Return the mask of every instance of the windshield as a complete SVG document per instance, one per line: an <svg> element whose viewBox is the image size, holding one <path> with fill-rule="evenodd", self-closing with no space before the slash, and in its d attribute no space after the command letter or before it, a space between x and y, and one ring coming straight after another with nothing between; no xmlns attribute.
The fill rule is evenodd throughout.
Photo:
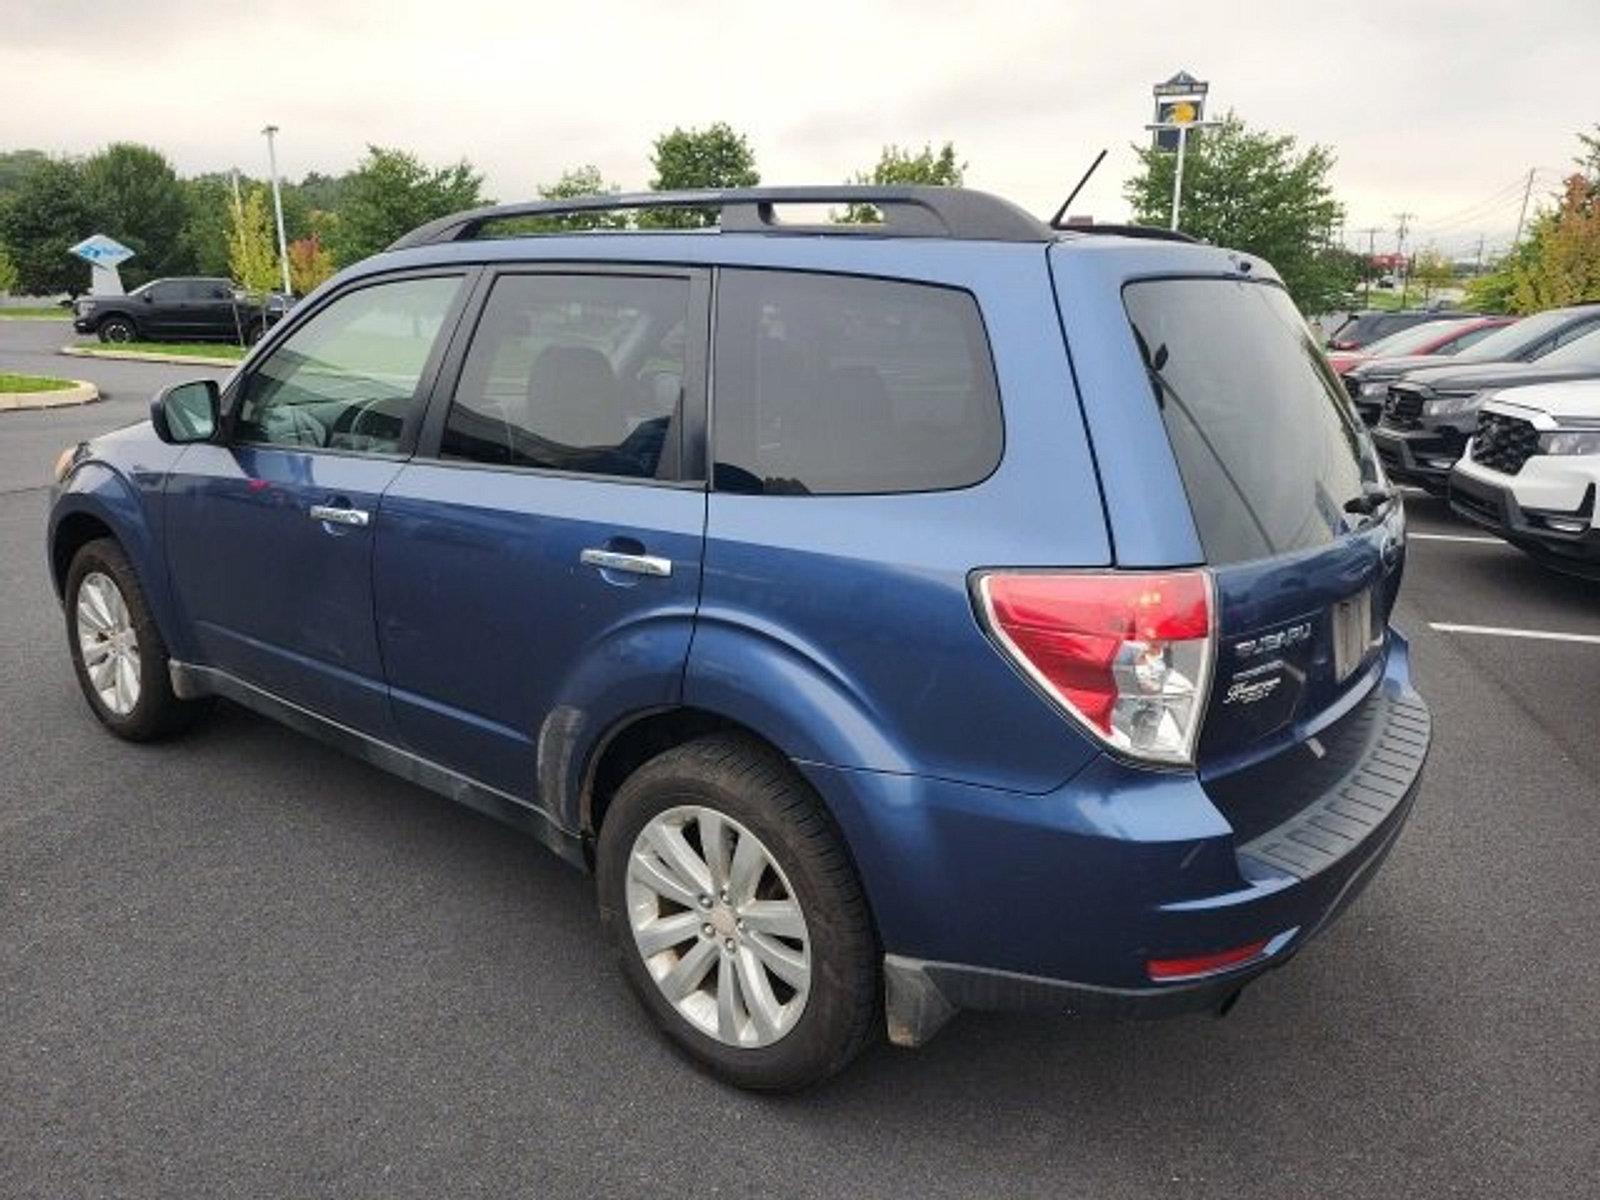
<svg viewBox="0 0 1600 1200"><path fill-rule="evenodd" d="M1223 564L1262 558L1329 543L1346 531L1354 519L1345 507L1377 479L1367 442L1341 388L1287 294L1277 285L1221 279L1167 279L1133 283L1124 288L1124 301L1177 462L1208 563Z"/></svg>
<svg viewBox="0 0 1600 1200"><path fill-rule="evenodd" d="M1524 318L1500 329L1479 341L1476 345L1456 355L1457 361L1489 362L1515 358L1539 339L1551 333L1571 319L1571 313L1554 310Z"/></svg>
<svg viewBox="0 0 1600 1200"><path fill-rule="evenodd" d="M1540 366L1563 367L1600 367L1600 328L1581 336L1569 343L1539 358Z"/></svg>
<svg viewBox="0 0 1600 1200"><path fill-rule="evenodd" d="M1398 356L1410 354L1440 338L1461 322L1453 320L1439 320L1424 323L1392 334L1375 342L1364 348L1363 353L1376 357Z"/></svg>

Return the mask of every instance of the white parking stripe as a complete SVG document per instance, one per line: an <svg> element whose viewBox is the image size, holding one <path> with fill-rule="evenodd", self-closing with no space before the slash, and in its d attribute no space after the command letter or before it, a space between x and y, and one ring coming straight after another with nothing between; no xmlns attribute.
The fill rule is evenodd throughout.
<svg viewBox="0 0 1600 1200"><path fill-rule="evenodd" d="M1442 542L1486 544L1505 546L1510 545L1501 539L1492 536L1474 535L1441 534L1412 531L1408 531L1407 536L1408 540L1436 541Z"/></svg>
<svg viewBox="0 0 1600 1200"><path fill-rule="evenodd" d="M1442 632L1475 634L1516 638L1557 641L1600 645L1600 635L1584 634L1460 624L1429 622L1430 628Z"/></svg>

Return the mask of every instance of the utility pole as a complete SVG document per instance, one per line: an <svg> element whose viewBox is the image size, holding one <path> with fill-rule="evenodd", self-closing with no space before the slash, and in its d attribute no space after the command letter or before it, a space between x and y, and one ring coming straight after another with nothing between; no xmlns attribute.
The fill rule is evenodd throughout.
<svg viewBox="0 0 1600 1200"><path fill-rule="evenodd" d="M1535 173L1535 168L1530 168L1527 178L1515 234L1512 241L1513 250L1519 242L1525 220Z"/></svg>
<svg viewBox="0 0 1600 1200"><path fill-rule="evenodd" d="M1475 277L1482 274L1485 239L1484 235L1480 234L1477 246L1476 259L1474 273Z"/></svg>
<svg viewBox="0 0 1600 1200"><path fill-rule="evenodd" d="M1375 269L1375 238L1380 229L1379 227L1368 227L1355 231L1359 234L1363 233L1367 236L1368 246L1366 268L1363 272L1363 308L1370 307L1372 273Z"/></svg>
<svg viewBox="0 0 1600 1200"><path fill-rule="evenodd" d="M262 131L267 140L270 176L276 221L276 228L284 294L288 297L292 292L279 180L275 154L275 135L278 131L278 126L268 124Z"/></svg>
<svg viewBox="0 0 1600 1200"><path fill-rule="evenodd" d="M1409 212L1395 213L1397 242L1396 256L1402 275L1402 283L1400 301L1400 308L1405 309L1409 279L1409 273L1404 253L1404 243L1409 224L1416 214Z"/></svg>

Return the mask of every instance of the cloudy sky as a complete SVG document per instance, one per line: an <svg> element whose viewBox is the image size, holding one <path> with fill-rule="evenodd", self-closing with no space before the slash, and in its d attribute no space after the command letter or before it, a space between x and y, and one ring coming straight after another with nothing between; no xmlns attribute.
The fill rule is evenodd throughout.
<svg viewBox="0 0 1600 1200"><path fill-rule="evenodd" d="M498 199L522 198L569 166L591 162L625 188L648 182L650 140L665 128L726 120L751 137L765 183L838 181L875 160L881 144L953 141L969 164L968 181L1048 215L1101 146L1112 152L1075 208L1106 221L1126 215L1120 189L1152 105L1150 85L1183 68L1211 82L1213 106L1337 151L1336 190L1348 207L1348 230L1376 224L1392 242L1395 212L1413 211L1420 239L1451 253L1509 237L1528 169L1538 168L1535 195L1552 187L1577 147L1573 133L1600 121L1600 0L1255 0L1250 3L1056 0L1048 4L812 0L807 4L447 0L434 1L0 0L0 147L82 154L114 139L156 144L183 173L234 167L264 175L263 123L280 125L280 164L287 175L348 169L369 142L406 147L437 163L470 158Z"/></svg>

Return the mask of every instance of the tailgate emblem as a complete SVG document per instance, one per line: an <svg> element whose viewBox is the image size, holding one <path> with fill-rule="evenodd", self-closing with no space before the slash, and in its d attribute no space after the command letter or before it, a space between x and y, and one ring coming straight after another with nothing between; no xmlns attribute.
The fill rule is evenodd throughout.
<svg viewBox="0 0 1600 1200"><path fill-rule="evenodd" d="M1274 676L1266 679L1234 682L1229 686L1223 704L1252 704L1264 699L1277 689L1282 680L1282 676Z"/></svg>
<svg viewBox="0 0 1600 1200"><path fill-rule="evenodd" d="M1236 642L1232 648L1237 658L1250 658L1279 651L1310 640L1312 635L1311 622L1302 622L1265 635Z"/></svg>

